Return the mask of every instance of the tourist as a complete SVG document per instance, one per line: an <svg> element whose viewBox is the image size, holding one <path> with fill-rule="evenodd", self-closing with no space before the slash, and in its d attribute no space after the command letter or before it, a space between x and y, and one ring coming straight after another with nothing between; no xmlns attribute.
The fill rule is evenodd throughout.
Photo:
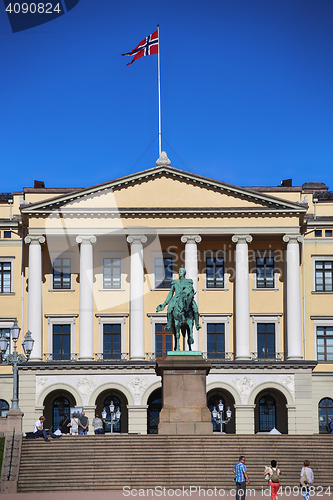
<svg viewBox="0 0 333 500"><path fill-rule="evenodd" d="M103 422L101 418L99 416L96 412L95 417L92 421L92 427L93 425L95 435L99 434L103 434Z"/></svg>
<svg viewBox="0 0 333 500"><path fill-rule="evenodd" d="M45 423L45 418L44 416L40 416L39 418L40 419L35 422L34 427L34 434L35 438L42 436L44 437L45 442L50 442L50 441L47 436L51 436L53 438L59 438L62 436L53 434L50 429L43 429L44 421Z"/></svg>
<svg viewBox="0 0 333 500"><path fill-rule="evenodd" d="M309 500L310 496L310 487L313 486L314 480L314 475L312 469L308 466L310 465L310 461L305 459L304 464L304 465L301 470L300 477L300 481L302 494L305 500Z"/></svg>
<svg viewBox="0 0 333 500"><path fill-rule="evenodd" d="M76 415L76 413L74 413L73 412L72 417L70 424L70 429L71 435L78 435L79 420Z"/></svg>
<svg viewBox="0 0 333 500"><path fill-rule="evenodd" d="M82 410L81 415L79 421L79 435L86 435L88 431L89 428L88 427L89 422L88 417L85 416L85 412L83 411Z"/></svg>
<svg viewBox="0 0 333 500"><path fill-rule="evenodd" d="M249 486L250 482L247 474L247 470L245 464L245 460L246 460L244 456L240 456L239 458L239 462L234 466L233 470L235 474L236 490L236 500L245 500L246 490L246 481Z"/></svg>
<svg viewBox="0 0 333 500"><path fill-rule="evenodd" d="M281 473L280 469L277 468L277 464L276 460L272 460L271 463L271 467L267 469L264 473L265 477L268 473L269 475L269 483L271 498L273 500L277 500L278 498L278 491L280 486L280 482L279 477Z"/></svg>
<svg viewBox="0 0 333 500"><path fill-rule="evenodd" d="M65 414L63 419L60 421L59 425L61 426L61 430L62 434L68 434L70 431L68 424L70 424L70 420L68 416L68 414Z"/></svg>

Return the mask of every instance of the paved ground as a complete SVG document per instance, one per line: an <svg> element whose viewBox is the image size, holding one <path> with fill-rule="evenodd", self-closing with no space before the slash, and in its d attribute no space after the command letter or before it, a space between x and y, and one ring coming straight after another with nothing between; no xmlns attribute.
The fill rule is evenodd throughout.
<svg viewBox="0 0 333 500"><path fill-rule="evenodd" d="M206 498L217 499L228 498L231 500L235 497L235 492L233 491L211 489L206 491L200 490L195 491L195 486L192 491L188 489L184 491L180 490L164 489L155 490L109 491L76 491L45 493L30 493L4 494L0 496L1 500L95 500L99 499L104 500L131 500L137 497L138 499L151 498L164 500L173 497L187 498L193 500L198 500ZM259 500L270 499L269 491L259 490L250 490L247 495L247 500L254 499ZM297 489L295 491L289 490L284 491L279 497L279 500L304 499ZM331 500L330 496L333 496L333 488L331 495L326 494L323 492L318 500Z"/></svg>

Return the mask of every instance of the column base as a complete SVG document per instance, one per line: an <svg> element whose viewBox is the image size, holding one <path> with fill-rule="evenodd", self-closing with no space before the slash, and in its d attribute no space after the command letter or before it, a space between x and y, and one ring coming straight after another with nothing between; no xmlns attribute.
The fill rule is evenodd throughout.
<svg viewBox="0 0 333 500"><path fill-rule="evenodd" d="M287 361L292 360L303 360L303 356L287 356Z"/></svg>
<svg viewBox="0 0 333 500"><path fill-rule="evenodd" d="M251 356L236 356L235 359L237 361L241 361L243 360L248 361L252 359Z"/></svg>

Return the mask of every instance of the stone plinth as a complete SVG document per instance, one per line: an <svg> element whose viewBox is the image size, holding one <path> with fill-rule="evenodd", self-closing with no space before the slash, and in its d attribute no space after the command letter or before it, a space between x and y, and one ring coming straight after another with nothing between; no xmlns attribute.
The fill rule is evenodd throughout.
<svg viewBox="0 0 333 500"><path fill-rule="evenodd" d="M208 435L213 434L213 427L211 421L211 413L207 407L206 396L206 377L209 372L211 367L211 363L203 359L202 355L190 355L168 355L165 360L157 362L156 373L162 377L162 408L159 418L158 433L162 435Z"/></svg>

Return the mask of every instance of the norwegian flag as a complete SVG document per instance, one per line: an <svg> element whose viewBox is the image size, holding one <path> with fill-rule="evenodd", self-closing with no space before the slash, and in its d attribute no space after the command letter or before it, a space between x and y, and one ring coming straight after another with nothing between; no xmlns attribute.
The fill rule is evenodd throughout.
<svg viewBox="0 0 333 500"><path fill-rule="evenodd" d="M126 65L132 64L135 60L141 58L142 56L146 56L154 54L158 54L158 29L156 31L141 41L138 46L129 53L123 54L121 55L126 56L134 56L131 62Z"/></svg>

